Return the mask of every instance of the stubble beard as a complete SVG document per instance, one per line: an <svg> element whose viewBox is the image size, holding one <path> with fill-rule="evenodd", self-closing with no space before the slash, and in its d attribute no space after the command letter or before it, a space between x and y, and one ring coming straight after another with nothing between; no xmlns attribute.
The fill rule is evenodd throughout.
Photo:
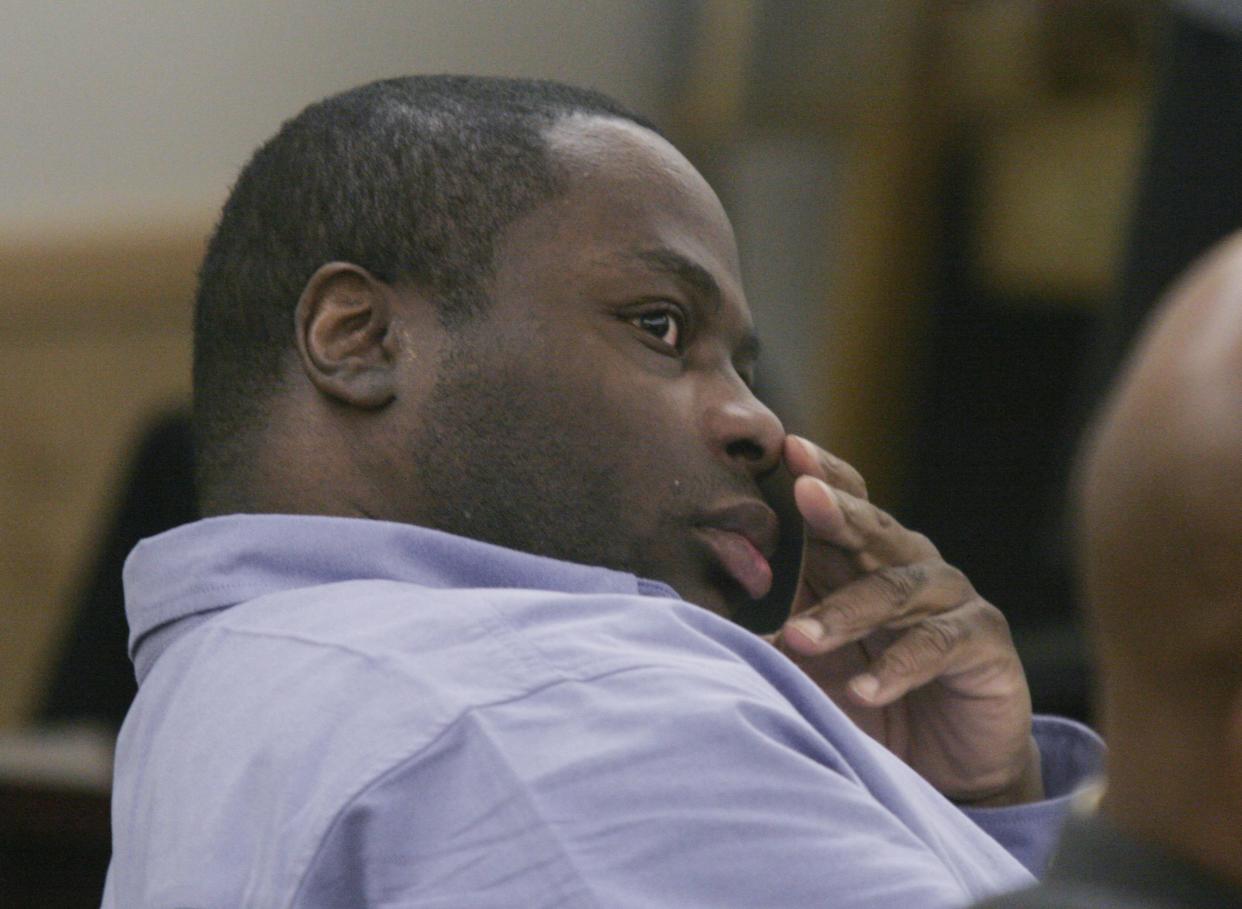
<svg viewBox="0 0 1242 909"><path fill-rule="evenodd" d="M627 456L612 439L583 430L584 402L546 387L532 387L527 378L479 368L479 360L468 362L448 363L427 404L422 435L414 447L414 474L423 493L420 520L435 529L529 553L629 572L641 572L644 561L641 545L628 530L630 515L617 464Z"/></svg>

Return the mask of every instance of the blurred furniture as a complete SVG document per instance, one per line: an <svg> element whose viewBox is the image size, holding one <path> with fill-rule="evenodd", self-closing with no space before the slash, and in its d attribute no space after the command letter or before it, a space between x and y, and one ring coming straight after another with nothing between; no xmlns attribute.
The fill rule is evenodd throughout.
<svg viewBox="0 0 1242 909"><path fill-rule="evenodd" d="M83 909L98 907L110 852L109 797L107 793L46 785L0 780L0 903L8 909Z"/></svg>
<svg viewBox="0 0 1242 909"><path fill-rule="evenodd" d="M114 734L105 727L88 724L41 730L0 732L0 904L7 909L84 909L98 906L110 853L109 800Z"/></svg>
<svg viewBox="0 0 1242 909"><path fill-rule="evenodd" d="M125 556L139 540L196 518L193 484L192 451L188 416L179 411L155 418L138 441L121 494L96 551L91 554L87 581L75 601L46 694L34 726L0 732L0 904L9 909L66 909L98 905L110 852L109 802L113 741L137 688L127 650L127 634L121 577Z"/></svg>
<svg viewBox="0 0 1242 909"><path fill-rule="evenodd" d="M1118 303L1110 315L1105 373L1111 371L1137 333L1144 318L1169 284L1195 259L1218 240L1242 227L1242 103L1242 15L1235 4L1202 2L1173 4L1161 45L1156 97L1134 205ZM1216 17L1196 13L1196 9L1216 6L1221 14Z"/></svg>
<svg viewBox="0 0 1242 909"><path fill-rule="evenodd" d="M81 575L122 486L122 474L136 434L151 414L189 399L190 309L195 271L205 233L204 225L136 225L131 228L85 229L67 237L0 236L0 354L7 367L0 389L0 481L0 587L0 729L30 720L38 709L71 604L86 582Z"/></svg>
<svg viewBox="0 0 1242 909"><path fill-rule="evenodd" d="M125 616L122 570L126 556L140 540L196 519L191 433L188 415L178 410L158 417L146 428L131 459L119 500L92 558L84 588L76 598L38 717L40 722L93 721L118 730L137 688L127 649L128 629Z"/></svg>

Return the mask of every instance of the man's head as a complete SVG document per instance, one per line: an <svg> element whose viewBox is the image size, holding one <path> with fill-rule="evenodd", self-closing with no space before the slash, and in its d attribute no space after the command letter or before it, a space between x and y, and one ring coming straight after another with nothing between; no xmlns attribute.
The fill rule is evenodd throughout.
<svg viewBox="0 0 1242 909"><path fill-rule="evenodd" d="M416 523L541 554L622 569L668 581L689 599L723 611L765 588L773 516L759 501L755 481L777 465L784 430L747 388L757 350L742 290L731 227L716 197L686 160L646 124L600 96L550 84L454 78L415 78L371 85L308 109L259 152L237 184L204 264L196 321L195 390L204 500L209 513L243 510L352 514Z"/></svg>
<svg viewBox="0 0 1242 909"><path fill-rule="evenodd" d="M561 182L541 132L571 111L626 118L650 126L603 95L548 82L442 76L395 79L369 84L314 104L289 121L256 152L233 187L201 267L196 308L194 373L196 438L202 492L208 506L248 454L248 443L265 420L265 406L284 381L294 348L292 332L294 306L311 275L323 264L337 260L357 264L379 280L420 287L446 324L460 324L484 307L495 242L504 226L559 192Z"/></svg>
<svg viewBox="0 0 1242 909"><path fill-rule="evenodd" d="M1237 572L1242 560L1242 240L1235 238L1199 263L1172 291L1135 351L1093 433L1080 473L1080 537L1085 590L1110 670L1137 684L1141 676L1153 687L1170 692L1183 683L1192 685L1199 698L1218 687L1222 696L1242 681L1242 591Z"/></svg>
<svg viewBox="0 0 1242 909"><path fill-rule="evenodd" d="M1096 427L1079 470L1079 533L1084 592L1093 623L1101 679L1103 727L1110 741L1108 810L1128 827L1239 877L1242 867L1236 856L1236 830L1242 814L1242 467L1242 239L1236 237L1207 256L1172 292L1141 340Z"/></svg>

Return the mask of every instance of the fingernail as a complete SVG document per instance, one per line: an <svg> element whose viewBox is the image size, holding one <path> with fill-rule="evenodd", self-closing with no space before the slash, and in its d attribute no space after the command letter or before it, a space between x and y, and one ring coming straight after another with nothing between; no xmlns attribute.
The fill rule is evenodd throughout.
<svg viewBox="0 0 1242 909"><path fill-rule="evenodd" d="M867 701L874 700L879 689L880 685L879 680L874 676L870 674L863 674L856 677L850 682L850 686L858 696Z"/></svg>
<svg viewBox="0 0 1242 909"><path fill-rule="evenodd" d="M787 624L787 629L793 629L814 643L818 643L824 637L824 629L819 623L808 619L796 619Z"/></svg>

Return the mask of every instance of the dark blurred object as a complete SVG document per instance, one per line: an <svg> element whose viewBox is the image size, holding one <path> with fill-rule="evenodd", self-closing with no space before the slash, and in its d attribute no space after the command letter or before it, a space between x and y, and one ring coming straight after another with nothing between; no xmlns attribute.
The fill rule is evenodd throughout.
<svg viewBox="0 0 1242 909"><path fill-rule="evenodd" d="M196 519L189 417L180 412L157 418L144 434L129 469L118 503L90 565L83 590L75 606L45 700L35 720L46 730L106 727L112 736L119 729L137 688L127 649L127 631L122 584L122 567L129 552L139 540ZM0 779L0 905L17 909L53 909L98 906L110 853L109 798L105 782L91 788L17 776Z"/></svg>
<svg viewBox="0 0 1242 909"><path fill-rule="evenodd" d="M0 779L0 904L7 909L85 909L99 906L104 875L110 855L109 796L106 792Z"/></svg>
<svg viewBox="0 0 1242 909"><path fill-rule="evenodd" d="M1078 633L1067 548L1060 522L1075 409L1097 334L1095 319L1079 310L1050 307L1024 307L965 295L935 306L928 394L918 449L909 522L933 538L948 560L965 570L978 590L1005 611L1024 662L1037 710L1085 720L1090 715L1085 651Z"/></svg>
<svg viewBox="0 0 1242 909"><path fill-rule="evenodd" d="M1150 129L1150 138L1142 168L1122 276L1120 298L1110 321L1104 373L1107 378L1126 351L1150 309L1174 278L1216 241L1242 226L1242 39L1242 16L1232 32L1227 22L1203 18L1175 5L1169 15L1160 56L1157 93Z"/></svg>
<svg viewBox="0 0 1242 909"><path fill-rule="evenodd" d="M1088 301L1022 297L990 288L981 278L975 218L980 210L979 146L974 132L963 130L945 164L942 193L938 281L931 299L928 349L909 491L899 517L934 540L947 560L965 571L981 594L1005 611L1027 672L1036 711L1086 720L1090 717L1089 668L1077 624L1067 547L1062 522L1064 493L1079 403L1099 334L1098 318Z"/></svg>
<svg viewBox="0 0 1242 909"><path fill-rule="evenodd" d="M1148 58L1153 4L1137 0L1092 0L1089 2L1051 2L1043 7L1039 46L1043 69L1050 88L1057 93L1072 94L1114 89L1133 83L1144 69L1140 62Z"/></svg>
<svg viewBox="0 0 1242 909"><path fill-rule="evenodd" d="M43 724L85 720L100 722L115 730L119 729L137 688L127 649L127 631L121 575L125 557L140 540L198 518L193 485L192 445L188 415L179 412L159 417L144 434L129 470L115 511L109 521L74 609L46 697L36 719Z"/></svg>

